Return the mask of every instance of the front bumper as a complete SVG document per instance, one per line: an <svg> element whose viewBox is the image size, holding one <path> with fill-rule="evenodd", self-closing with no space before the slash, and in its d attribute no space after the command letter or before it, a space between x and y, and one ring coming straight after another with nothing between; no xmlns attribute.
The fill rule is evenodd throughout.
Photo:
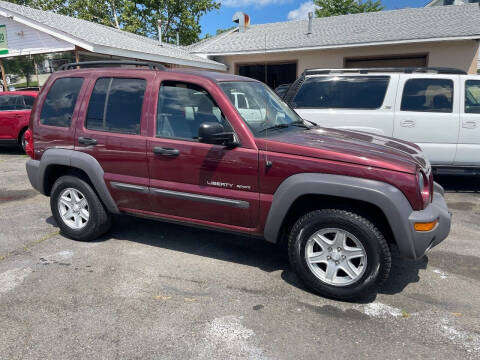
<svg viewBox="0 0 480 360"><path fill-rule="evenodd" d="M40 192L40 193L44 194L43 187L42 179L40 175L40 161L36 160L29 159L26 164L26 168L28 177L33 188Z"/></svg>
<svg viewBox="0 0 480 360"><path fill-rule="evenodd" d="M424 210L418 211L413 211L408 218L411 237L412 253L406 257L420 258L426 254L429 250L440 243L448 236L450 231L452 214L449 211L444 198L444 190L439 184L435 183L434 190L433 201ZM414 224L432 222L438 220L437 225L430 231L421 232L414 229Z"/></svg>

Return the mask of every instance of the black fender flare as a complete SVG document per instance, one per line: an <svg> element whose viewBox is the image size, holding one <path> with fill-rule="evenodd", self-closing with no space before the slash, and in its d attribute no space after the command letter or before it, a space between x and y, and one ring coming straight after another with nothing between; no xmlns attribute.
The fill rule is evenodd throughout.
<svg viewBox="0 0 480 360"><path fill-rule="evenodd" d="M90 155L82 152L68 149L47 149L40 160L29 160L27 163L27 171L30 181L35 189L45 195L47 194L45 186L45 177L50 166L61 165L79 169L86 173L93 185L97 193L109 212L119 214L120 212L107 187L104 178L104 173L103 169L96 159Z"/></svg>
<svg viewBox="0 0 480 360"><path fill-rule="evenodd" d="M411 235L409 217L413 210L410 204L404 195L398 188L383 182L367 179L339 175L312 173L303 173L291 176L282 182L274 194L272 204L267 217L264 232L264 236L267 241L274 243L278 241L283 222L292 204L300 197L306 195L327 195L362 201L375 205L385 214L393 233L395 241L401 253L405 254L409 257L415 257L415 249Z"/></svg>

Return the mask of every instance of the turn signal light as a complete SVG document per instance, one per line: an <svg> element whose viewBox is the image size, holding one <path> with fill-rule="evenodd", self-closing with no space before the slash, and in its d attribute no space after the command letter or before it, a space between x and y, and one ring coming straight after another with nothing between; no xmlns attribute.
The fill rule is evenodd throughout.
<svg viewBox="0 0 480 360"><path fill-rule="evenodd" d="M414 228L417 232L418 231L424 232L433 230L438 222L438 220L436 220L432 222L422 223L416 223L414 224Z"/></svg>

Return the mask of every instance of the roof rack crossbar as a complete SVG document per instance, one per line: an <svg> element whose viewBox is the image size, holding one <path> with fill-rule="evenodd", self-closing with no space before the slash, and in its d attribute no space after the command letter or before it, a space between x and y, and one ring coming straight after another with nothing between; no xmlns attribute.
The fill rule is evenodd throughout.
<svg viewBox="0 0 480 360"><path fill-rule="evenodd" d="M379 72L395 72L411 74L412 73L425 73L448 74L452 74L465 75L468 73L459 69L454 68L442 67L394 67L390 68L358 68L350 69L346 68L342 69L308 69L304 71L304 75L318 75L340 73L356 73L365 74Z"/></svg>
<svg viewBox="0 0 480 360"><path fill-rule="evenodd" d="M131 61L123 61L107 60L105 61L92 61L72 63L68 63L63 65L59 67L59 71L67 70L84 67L85 68L98 66L98 67L111 65L112 66L130 65L141 66L145 66L152 70L165 70L167 69L164 65L156 63L149 62Z"/></svg>

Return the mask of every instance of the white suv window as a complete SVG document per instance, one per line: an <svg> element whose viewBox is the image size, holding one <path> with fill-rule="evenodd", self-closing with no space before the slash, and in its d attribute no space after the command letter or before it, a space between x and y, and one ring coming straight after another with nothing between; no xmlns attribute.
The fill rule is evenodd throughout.
<svg viewBox="0 0 480 360"><path fill-rule="evenodd" d="M448 79L437 79L429 78L427 79L410 79L406 82L404 87L401 105L401 111L424 112L430 112L451 113L453 110L453 81Z"/></svg>
<svg viewBox="0 0 480 360"><path fill-rule="evenodd" d="M296 95L293 102L293 107L299 109L306 108L330 109L328 108L371 110L378 109L382 106L388 86L390 78L389 76L333 76L325 77L311 77L307 78Z"/></svg>
<svg viewBox="0 0 480 360"><path fill-rule="evenodd" d="M465 113L473 113L480 114L480 80L466 80L465 105Z"/></svg>

